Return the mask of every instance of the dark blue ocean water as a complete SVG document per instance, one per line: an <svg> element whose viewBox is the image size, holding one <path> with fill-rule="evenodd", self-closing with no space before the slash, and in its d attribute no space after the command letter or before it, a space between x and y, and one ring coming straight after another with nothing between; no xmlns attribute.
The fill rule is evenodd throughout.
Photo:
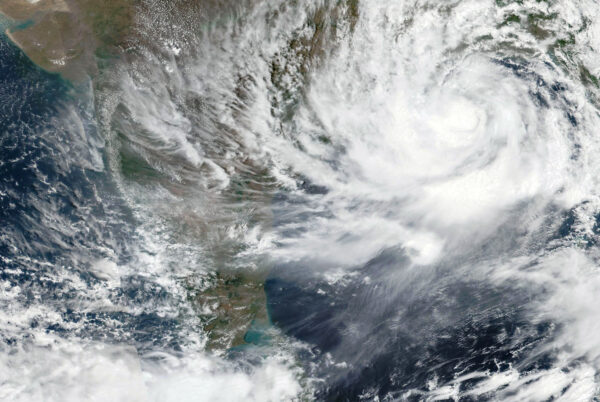
<svg viewBox="0 0 600 402"><path fill-rule="evenodd" d="M135 264L136 223L108 171L100 134L96 127L93 102L87 86L75 87L55 75L40 70L2 36L0 40L0 279L23 288L19 301L24 306L42 303L61 313L61 320L41 324L48 333L128 343L139 349L156 350L156 346L178 350L180 319L160 316L150 308L141 313L80 310L81 300L94 297L90 289L102 282L89 267L96 261L108 258L119 264ZM440 385L451 381L457 373L502 372L516 365L523 373L551 367L552 355L531 355L531 351L554 332L551 323L531 323L524 310L531 295L452 273L462 261L449 261L417 272L409 271L406 256L402 249L388 249L366 263L357 265L345 283L329 283L307 262L275 267L265 285L271 321L287 334L313 346L301 359L310 375L324 380L316 395L319 400L354 401L362 395L397 398L407 389L427 390L427 383L435 379ZM123 306L159 305L170 297L167 290L145 277L133 274L122 278L119 287L112 289L109 298ZM263 328L255 327L246 334L247 343L265 343ZM0 349L24 341L0 329ZM493 239L489 242L513 248L511 232ZM556 236L568 236L574 218L567 215ZM327 189L306 185L306 194L324 194ZM68 277L78 277L89 289L78 289ZM461 391L476 385L480 378L461 382ZM275 198L274 204L292 202L284 197Z"/></svg>
<svg viewBox="0 0 600 402"><path fill-rule="evenodd" d="M458 374L503 372L520 363L525 371L549 367L550 356L541 356L525 364L533 348L553 332L550 324L531 324L521 309L526 303L527 295L507 288L496 288L484 282L453 277L442 268L406 276L400 284L386 277L386 271L402 277L402 271L408 269L407 259L402 250L392 249L385 251L363 266L357 266L350 282L332 284L319 277L293 276L300 268L292 266L278 267L266 283L270 316L274 323L287 333L313 346L312 354L306 354L305 359L316 363L316 376L326 381L316 394L319 400L354 401L365 395L393 400L410 389L426 392L428 381L451 382ZM476 378L461 383L461 391L467 391L484 378ZM408 400L421 400L416 393Z"/></svg>
<svg viewBox="0 0 600 402"><path fill-rule="evenodd" d="M129 209L122 199L106 166L102 140L97 131L90 88L84 83L76 87L60 78L38 68L4 36L0 36L0 279L23 289L18 300L24 307L40 303L61 313L58 322L44 323L46 332L63 336L76 335L88 338L126 342L141 347L147 344L177 344L175 333L179 323L171 318L160 317L152 312L138 313L81 311L81 301L94 300L93 287L103 282L89 268L99 259L109 259L118 264L132 262L131 250L136 224ZM143 277L131 275L123 278L119 287L112 289L109 297L116 303L133 306L161 301L168 297L162 288ZM18 337L28 338L26 333L15 334L2 331L0 337L5 346L19 341ZM87 289L73 283L73 277L82 281Z"/></svg>
<svg viewBox="0 0 600 402"><path fill-rule="evenodd" d="M414 268L402 247L383 250L374 258L347 271L343 279L332 281L323 273L335 268L320 263L318 249L313 260L277 265L271 272L265 284L269 314L272 322L287 334L311 345L312 349L302 357L309 372L324 381L318 387L316 395L319 400L354 401L366 396L389 400L405 397L406 390L417 390L407 400L420 400L428 392L430 383L449 384L457 377L477 373L473 378L460 382L459 390L467 393L487 377L480 373L500 373L516 368L525 373L549 369L556 358L549 350L537 349L556 336L557 327L551 321L533 320L528 310L531 300L541 296L532 289L523 289L508 282L502 286L469 273L470 269L484 268L497 254L510 253L521 247L532 250L569 235L573 225L573 215L550 206L547 226L557 229L548 233L537 233L525 241L519 237L513 221L509 221L492 237L432 266ZM294 200L284 194L275 198L274 211L283 210ZM274 226L291 215L275 213Z"/></svg>

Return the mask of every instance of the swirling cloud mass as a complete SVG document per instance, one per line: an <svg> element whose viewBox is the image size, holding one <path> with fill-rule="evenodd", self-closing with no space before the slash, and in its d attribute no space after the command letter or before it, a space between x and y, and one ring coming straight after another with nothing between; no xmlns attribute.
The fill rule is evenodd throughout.
<svg viewBox="0 0 600 402"><path fill-rule="evenodd" d="M12 0L4 6L6 35L0 43L0 206L0 397L9 400L259 400L446 400L583 401L598 398L600 363L599 245L600 237L600 111L600 4L591 0L513 0L165 1L110 2L105 22L87 1L20 3ZM39 39L40 27L90 35L67 45ZM71 15L68 25L58 16Z"/></svg>

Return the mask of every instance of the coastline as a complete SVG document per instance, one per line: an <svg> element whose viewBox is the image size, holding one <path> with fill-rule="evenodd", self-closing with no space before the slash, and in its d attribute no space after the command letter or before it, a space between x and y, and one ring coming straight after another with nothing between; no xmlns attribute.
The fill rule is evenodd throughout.
<svg viewBox="0 0 600 402"><path fill-rule="evenodd" d="M65 79L76 82L96 74L98 69L96 55L99 49L114 49L123 41L129 32L129 27L132 17L130 6L123 0L116 0L99 5L90 0L40 0L34 4L23 0L8 0L0 6L0 14L9 20L5 33L10 40L25 53L32 62L48 72L60 74Z"/></svg>

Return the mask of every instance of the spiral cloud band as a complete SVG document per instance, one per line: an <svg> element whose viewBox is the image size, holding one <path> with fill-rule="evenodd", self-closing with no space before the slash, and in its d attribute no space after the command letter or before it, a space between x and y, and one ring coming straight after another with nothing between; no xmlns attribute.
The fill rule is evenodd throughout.
<svg viewBox="0 0 600 402"><path fill-rule="evenodd" d="M255 0L191 3L140 0L131 16L129 35L114 54L102 59L88 79L70 84L31 65L5 37L0 45L3 91L21 101L0 103L3 159L0 163L2 219L8 223L0 232L0 399L97 400L304 400L592 400L598 397L600 363L599 304L600 178L600 4L591 0L367 0L313 1ZM11 39L26 51L18 31ZM26 74L11 59L29 66ZM68 0L59 12L74 8Z"/></svg>

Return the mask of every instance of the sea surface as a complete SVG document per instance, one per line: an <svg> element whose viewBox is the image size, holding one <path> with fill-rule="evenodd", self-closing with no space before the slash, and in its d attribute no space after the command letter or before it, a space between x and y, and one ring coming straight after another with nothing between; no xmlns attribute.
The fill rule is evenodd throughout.
<svg viewBox="0 0 600 402"><path fill-rule="evenodd" d="M183 1L139 1L124 39L110 52L95 52L98 69L80 80L38 68L7 36L0 36L0 400L18 401L594 401L600 396L600 135L600 5L590 0L456 0L224 1L204 6Z"/></svg>

